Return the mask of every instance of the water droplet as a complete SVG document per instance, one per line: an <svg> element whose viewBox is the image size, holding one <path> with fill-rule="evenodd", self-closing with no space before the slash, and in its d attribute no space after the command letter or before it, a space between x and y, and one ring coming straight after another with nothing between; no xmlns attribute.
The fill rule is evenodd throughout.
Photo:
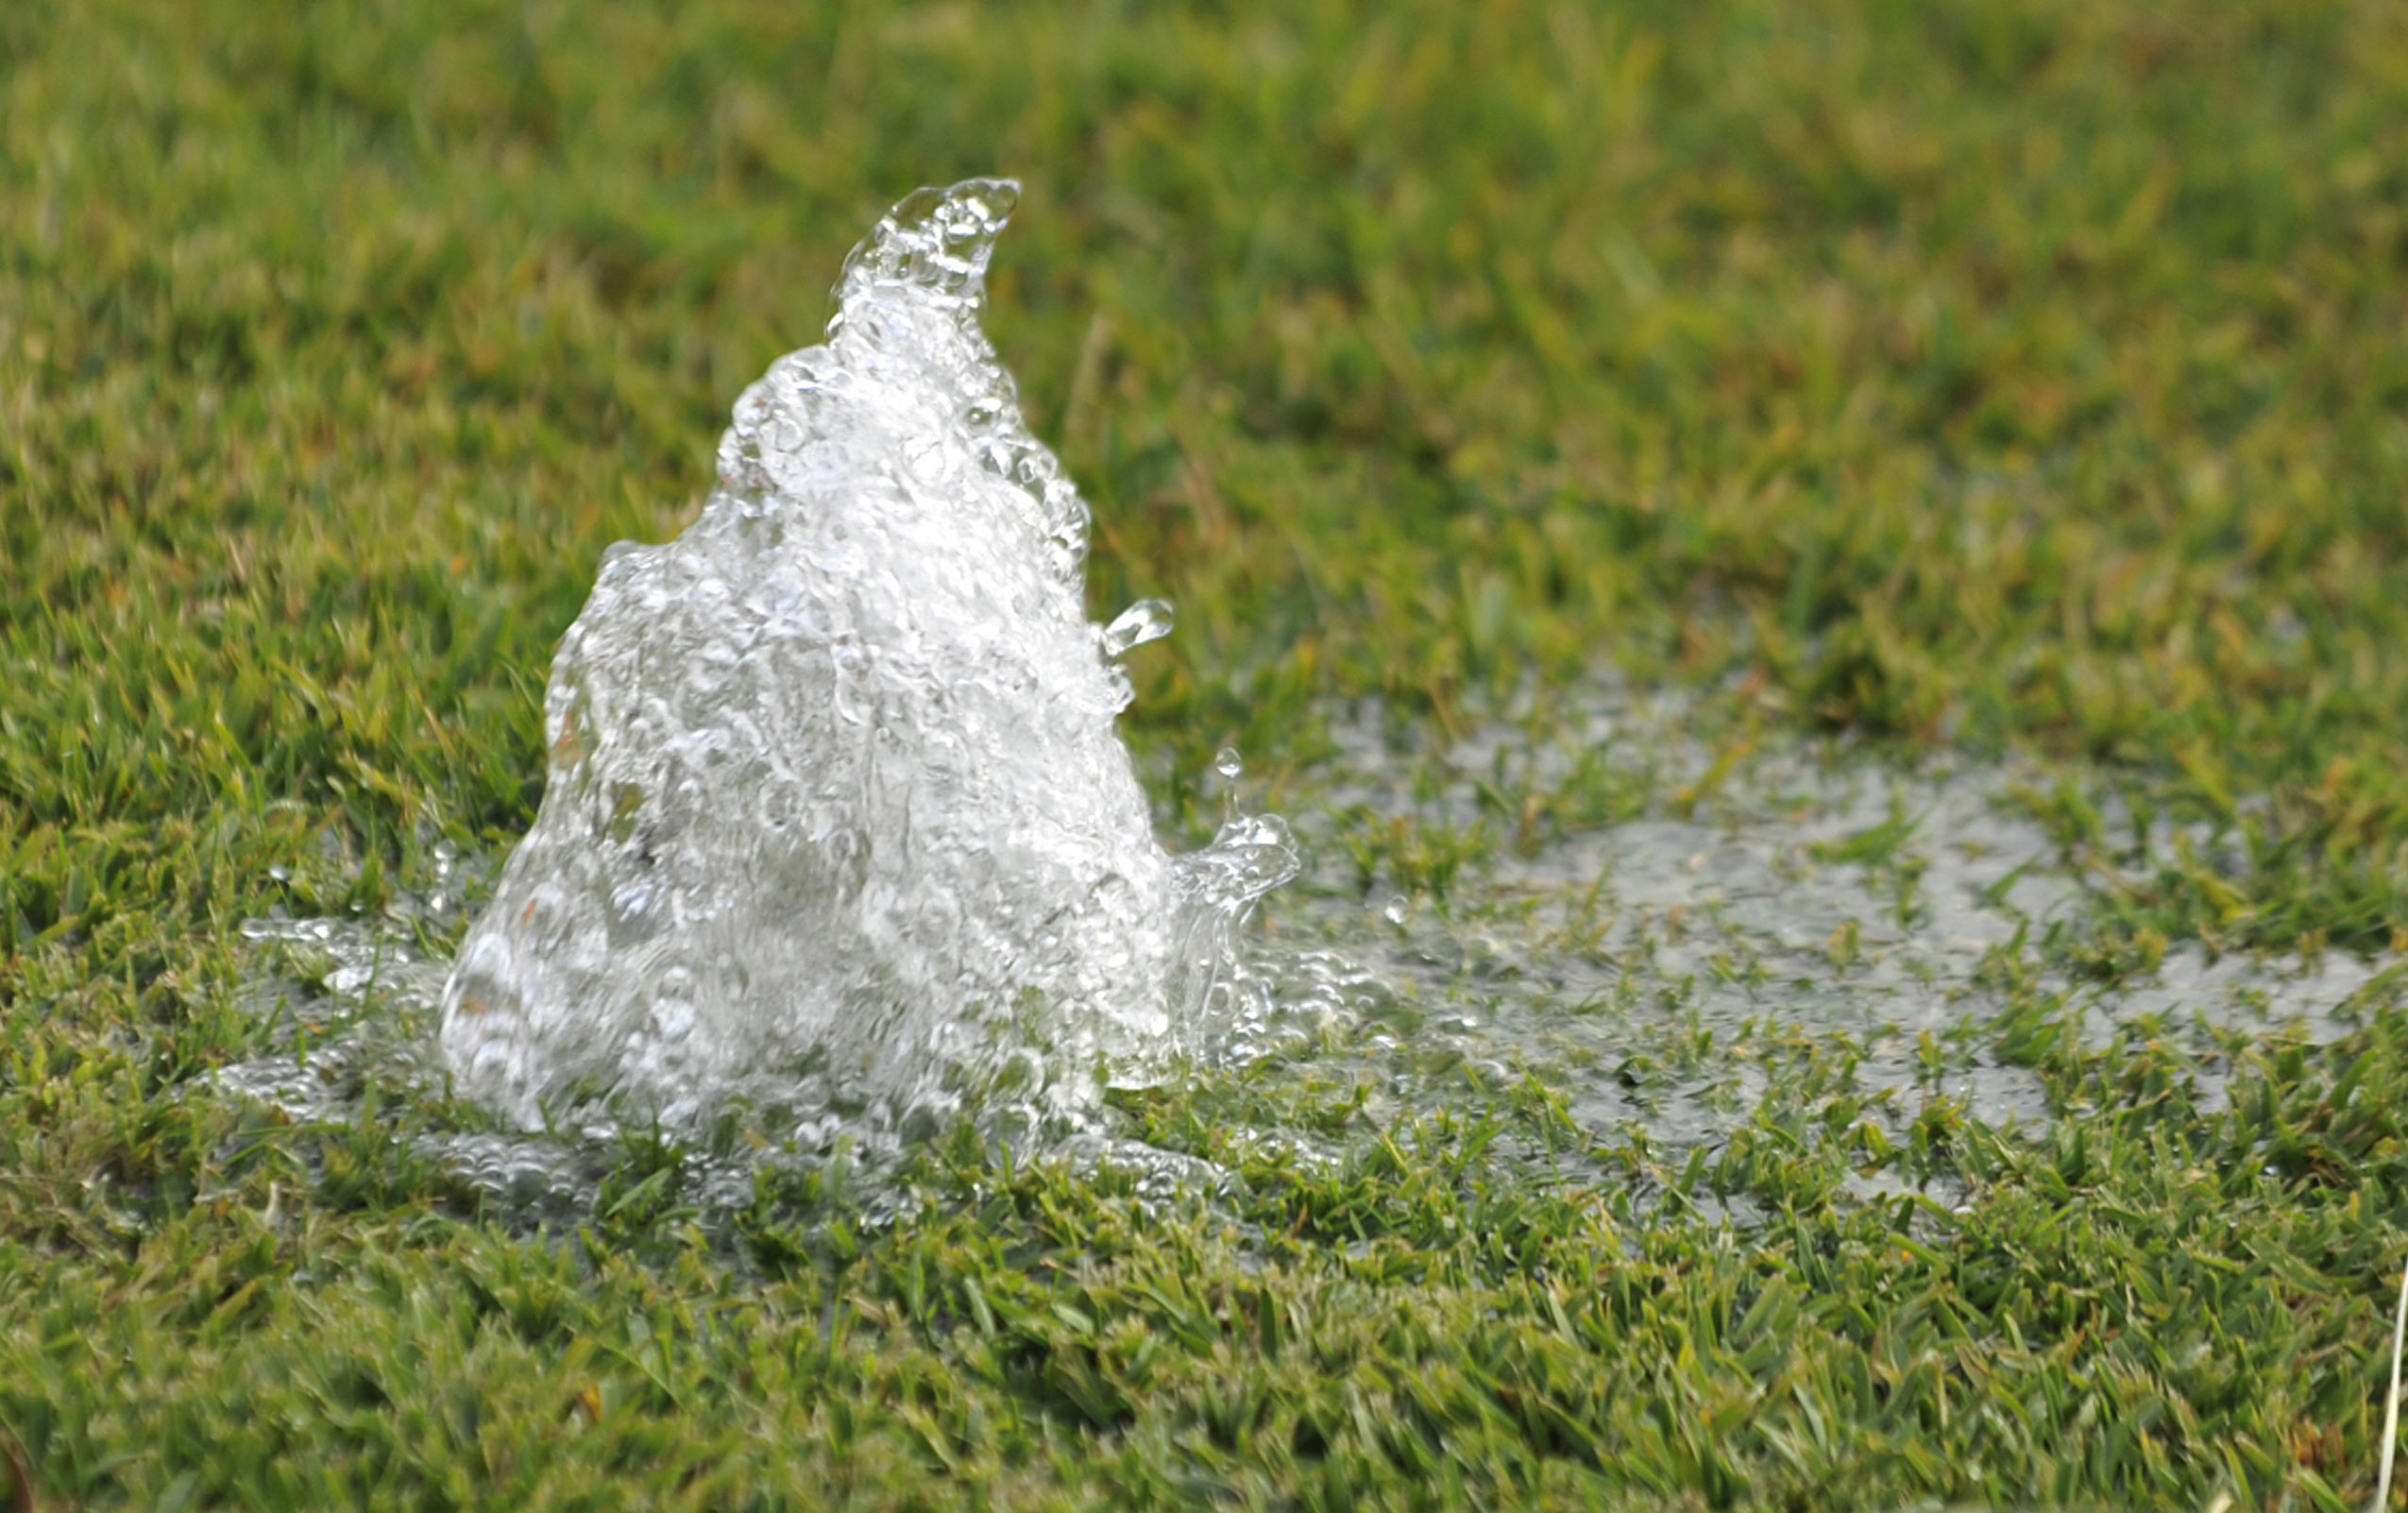
<svg viewBox="0 0 2408 1513"><path fill-rule="evenodd" d="M1235 747L1223 747L1216 755L1213 761L1213 771L1225 780L1234 782L1242 776L1244 770L1243 757Z"/></svg>
<svg viewBox="0 0 2408 1513"><path fill-rule="evenodd" d="M1391 896L1382 910L1382 916L1389 925L1401 928L1406 925L1409 913L1409 902L1402 894Z"/></svg>
<svg viewBox="0 0 2408 1513"><path fill-rule="evenodd" d="M1105 656L1118 657L1133 648L1170 636L1173 626L1172 605L1164 600L1150 598L1137 601L1101 631L1101 645Z"/></svg>

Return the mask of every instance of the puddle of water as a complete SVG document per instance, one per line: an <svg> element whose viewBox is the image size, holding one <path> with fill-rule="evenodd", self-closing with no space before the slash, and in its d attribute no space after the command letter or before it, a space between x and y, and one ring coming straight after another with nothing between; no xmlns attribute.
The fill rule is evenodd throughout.
<svg viewBox="0 0 2408 1513"><path fill-rule="evenodd" d="M2052 1114L2041 1077L2000 1057L1991 1027L2010 1001L1990 964L2002 953L2037 964L2048 931L2083 928L2085 897L2050 838L2010 797L2035 772L1939 760L1908 771L1793 745L1729 761L1679 733L1686 702L1598 692L1541 735L1500 722L1438 753L1392 747L1377 705L1355 706L1331 722L1338 756L1296 808L1309 868L1301 884L1266 904L1267 955L1293 1050L1278 1062L1289 1078L1365 1085L1365 1121L1475 1106L1525 1084L1546 1090L1587 1134L1607 1142L1636 1137L1671 1159L1727 1141L1767 1099L1849 1099L1894 1139L1937 1097L1994 1127L2043 1127ZM2192 1054L2200 1100L2217 1107L2230 1070L2215 1034L2292 1026L2318 1042L2347 1033L2382 968L2349 958L2208 958L2185 946L2146 975L2088 985L2034 965L2025 980L2066 999L2095 1046L2136 1026ZM1511 833L1513 795L1553 792L1602 759L1618 770L1636 811L1620 822L1493 848L1454 874L1444 896L1395 897L1388 871L1366 877L1355 838L1405 817L1441 831Z"/></svg>
<svg viewBox="0 0 2408 1513"><path fill-rule="evenodd" d="M1404 1115L1465 1115L1548 1099L1581 1136L1563 1147L1522 1134L1499 1141L1500 1159L1572 1182L1603 1174L1600 1152L1641 1141L1661 1166L1719 1147L1769 1112L1811 1121L1837 1099L1896 1140L1937 1097L1993 1126L2043 1127L2053 1115L2039 1076L2000 1059L1991 1026L2010 1000L1987 962L2009 951L2034 964L2046 930L2081 926L2084 897L2048 836L2008 799L2029 772L1937 761L1908 772L1795 746L1724 763L1680 734L1680 704L1605 692L1544 736L1501 722L1440 753L1390 750L1375 707L1354 706L1332 722L1339 753L1291 795L1306 870L1266 905L1232 989L1252 1004L1229 1022L1230 1070L1198 1075L1253 1090L1221 1137L1231 1147L1332 1162ZM368 1084L442 1118L442 1065L430 1042L448 963L420 952L412 933L457 931L461 916L404 901L385 922L259 921L245 931L263 947L250 1000L292 1024L276 1054L219 1073L219 1085L306 1121L352 1119ZM2381 967L2349 958L2219 958L2185 945L2152 973L2101 985L2042 972L2040 985L2079 1013L2094 1044L2137 1028L2194 1053L2199 1097L2214 1107L2229 1074L2214 1033L2294 1027L2317 1041L2347 1033L2370 993L2394 992ZM1600 754L1631 801L1626 818L1489 848L1454 873L1445 896L1402 896L1357 841L1401 819L1439 828L1499 823L1499 799L1595 779ZM601 1118L543 1134L474 1127L415 1135L420 1149L505 1202L536 1214L579 1212L619 1156L624 1131ZM770 1130L760 1144L689 1158L685 1200L725 1209L750 1202L758 1170L826 1160L830 1143ZM1207 1164L1119 1136L1092 1123L1046 1153L1139 1172L1145 1194L1209 1191L1224 1175ZM1336 1125L1280 1113L1351 1102L1357 1109ZM1898 1189L1895 1177L1857 1181L1864 1197Z"/></svg>

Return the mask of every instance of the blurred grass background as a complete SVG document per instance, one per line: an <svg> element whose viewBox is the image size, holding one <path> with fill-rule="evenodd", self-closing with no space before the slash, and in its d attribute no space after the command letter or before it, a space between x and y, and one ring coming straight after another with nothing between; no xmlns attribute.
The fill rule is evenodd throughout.
<svg viewBox="0 0 2408 1513"><path fill-rule="evenodd" d="M538 695L551 652L611 539L669 536L698 507L727 407L775 354L815 339L842 251L911 186L1000 171L1028 187L993 276L991 332L1096 512L1095 612L1156 592L1178 604L1179 635L1141 659L1132 739L1182 773L1230 739L1274 774L1315 759L1314 700L1374 691L1436 728L1472 722L1503 691L1565 688L1607 670L1707 689L1706 719L1742 729L1852 731L1896 748L2016 749L2083 766L2056 815L2070 842L2126 858L2108 926L2146 939L2397 949L2408 909L2408 10L2381 0L1729 0L1725 3L862 4L51 3L0 7L0 1238L110 1249L113 1209L75 1183L102 1169L168 1206L225 1131L172 1092L245 1040L228 998L237 919L375 905L437 839L504 844L539 797ZM2110 831L2095 800L2118 788L2140 806L2227 827L2249 860L2237 872ZM2055 1496L2161 1486L2139 1479L2077 1473Z"/></svg>
<svg viewBox="0 0 2408 1513"><path fill-rule="evenodd" d="M1142 664L1139 740L1290 756L1314 694L1377 689L1443 722L1471 694L1607 667L1746 691L1768 718L1925 742L2015 743L2120 763L2229 818L2244 801L2271 866L2236 935L2384 944L2401 923L2408 804L2403 484L2408 482L2408 20L2383 4L1098 7L306 5L291 14L76 2L8 17L0 323L8 924L36 940L110 895L216 919L252 881L151 878L169 834L342 813L368 850L393 853L423 809L471 832L522 827L538 768L534 691L608 540L670 535L697 507L727 406L771 357L815 336L841 252L906 188L998 170L1029 185L994 280L994 335L1097 512L1096 609L1162 591L1182 613L1173 652Z"/></svg>

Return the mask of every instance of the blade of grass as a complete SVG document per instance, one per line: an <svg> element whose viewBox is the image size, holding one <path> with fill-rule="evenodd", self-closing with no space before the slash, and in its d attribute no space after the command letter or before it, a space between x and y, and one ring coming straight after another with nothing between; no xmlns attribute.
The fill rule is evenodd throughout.
<svg viewBox="0 0 2408 1513"><path fill-rule="evenodd" d="M2369 1513L2380 1513L2387 1506L2397 1444L2402 1344L2408 1341L2408 1266L2403 1266L2401 1289L2395 1319L2394 1348L2384 1415L2378 1484Z"/></svg>

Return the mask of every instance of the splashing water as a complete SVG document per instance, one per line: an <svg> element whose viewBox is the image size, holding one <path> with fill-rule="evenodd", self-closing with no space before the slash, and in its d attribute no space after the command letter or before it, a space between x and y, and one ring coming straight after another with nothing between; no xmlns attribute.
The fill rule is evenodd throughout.
<svg viewBox="0 0 2408 1513"><path fill-rule="evenodd" d="M1213 846L1187 858L1164 854L1113 720L1132 696L1117 655L1169 632L1169 605L1145 600L1101 629L1085 620L1082 594L1089 510L1053 455L1024 426L1012 383L979 328L983 275L1018 186L975 179L896 205L846 263L825 344L783 357L741 397L719 451L717 486L694 526L667 545L611 547L586 606L560 642L546 698L550 780L536 823L508 862L444 990L440 1042L460 1091L529 1129L575 1109L610 1107L687 1129L737 1098L793 1118L799 1131L911 1131L972 1105L1045 1120L1077 1114L1111 1081L1145 1081L1174 1050L1212 1057L1263 1006L1234 964L1235 932L1255 899L1297 872L1295 846L1276 817L1231 814Z"/></svg>

